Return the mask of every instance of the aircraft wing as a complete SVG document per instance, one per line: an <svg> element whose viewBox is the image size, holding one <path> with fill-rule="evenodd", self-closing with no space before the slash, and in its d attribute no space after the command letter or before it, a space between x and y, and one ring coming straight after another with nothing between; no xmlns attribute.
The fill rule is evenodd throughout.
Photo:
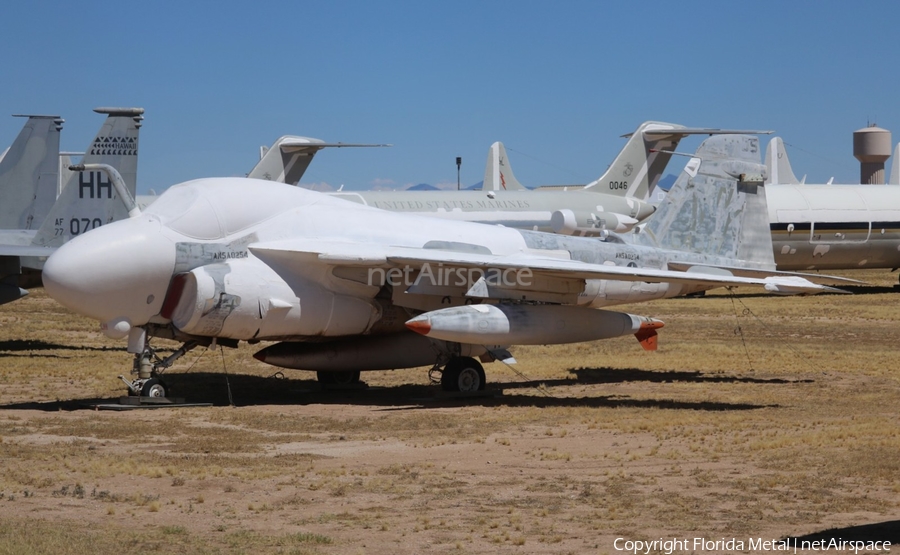
<svg viewBox="0 0 900 555"><path fill-rule="evenodd" d="M747 277L731 275L721 270L712 272L665 270L660 269L593 264L573 260L522 253L510 255L496 255L477 252L462 252L437 248L415 248L333 241L295 239L252 245L248 248L289 282L291 275L320 276L326 267L402 269L408 268L415 271L478 270L485 272L526 271L529 279L505 279L500 288L477 283L467 292L468 296L484 298L514 298L515 291L550 294L583 289L572 282L594 279L679 284L708 287L759 286L774 294L810 294L839 290L814 283L796 276L765 276ZM406 292L416 293L416 286L412 286ZM429 287L429 293L435 293L435 287ZM528 295L521 295L527 298L538 298Z"/></svg>
<svg viewBox="0 0 900 555"><path fill-rule="evenodd" d="M769 276L798 277L818 283L822 282L856 284L865 284L866 282L850 278L823 274L817 274L771 270L763 270L748 268L742 268L727 266L717 266L685 262L677 262L673 261L668 263L668 268L676 271L693 272L706 272L725 271L735 276L750 277L765 277Z"/></svg>

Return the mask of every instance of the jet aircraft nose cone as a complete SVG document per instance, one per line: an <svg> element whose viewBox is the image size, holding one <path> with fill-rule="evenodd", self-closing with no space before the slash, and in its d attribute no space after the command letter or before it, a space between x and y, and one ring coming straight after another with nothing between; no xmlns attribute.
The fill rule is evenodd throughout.
<svg viewBox="0 0 900 555"><path fill-rule="evenodd" d="M142 325L159 312L174 268L176 254L174 243L162 235L158 219L140 217L105 225L75 238L58 249L46 262L42 273L44 286L50 296L75 312L98 320L102 323L127 321L132 326Z"/></svg>

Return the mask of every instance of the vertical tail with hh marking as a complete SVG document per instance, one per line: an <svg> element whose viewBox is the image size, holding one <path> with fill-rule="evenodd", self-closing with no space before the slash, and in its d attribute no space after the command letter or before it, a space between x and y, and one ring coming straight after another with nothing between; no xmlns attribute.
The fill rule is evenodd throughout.
<svg viewBox="0 0 900 555"><path fill-rule="evenodd" d="M128 217L126 206L116 193L111 180L101 171L79 171L72 174L34 240L34 244L44 246L59 246L73 237L110 222ZM95 112L108 115L97 135L86 150L81 163L88 164L106 164L116 168L122 177L131 195L135 197L139 130L143 119L143 108L96 108Z"/></svg>

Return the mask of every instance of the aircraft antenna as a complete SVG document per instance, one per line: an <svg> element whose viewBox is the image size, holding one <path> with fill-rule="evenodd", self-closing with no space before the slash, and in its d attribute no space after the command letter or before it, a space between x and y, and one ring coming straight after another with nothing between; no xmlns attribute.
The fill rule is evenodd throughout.
<svg viewBox="0 0 900 555"><path fill-rule="evenodd" d="M458 156L457 155L456 160L458 179L458 188L457 186L458 192L460 189L460 170L462 159L462 158Z"/></svg>

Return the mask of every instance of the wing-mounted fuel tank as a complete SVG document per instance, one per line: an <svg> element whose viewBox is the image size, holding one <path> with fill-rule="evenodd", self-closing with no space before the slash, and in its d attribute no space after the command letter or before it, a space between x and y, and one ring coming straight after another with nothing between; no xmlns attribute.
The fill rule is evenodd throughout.
<svg viewBox="0 0 900 555"><path fill-rule="evenodd" d="M265 265L252 258L202 266L175 276L171 283L160 316L171 320L176 329L191 335L223 337L240 340L322 336L335 336L365 333L381 317L378 305L361 298L335 294L312 283L298 282L290 286Z"/></svg>
<svg viewBox="0 0 900 555"><path fill-rule="evenodd" d="M618 337L626 335L636 335L641 342L656 337L655 329L662 327L664 323L655 319L623 313L600 310L588 310L571 306L510 304L492 305L483 304L447 308L429 312L409 320L406 325L410 329L427 337L447 341L474 344L491 344L522 345L571 343Z"/></svg>

